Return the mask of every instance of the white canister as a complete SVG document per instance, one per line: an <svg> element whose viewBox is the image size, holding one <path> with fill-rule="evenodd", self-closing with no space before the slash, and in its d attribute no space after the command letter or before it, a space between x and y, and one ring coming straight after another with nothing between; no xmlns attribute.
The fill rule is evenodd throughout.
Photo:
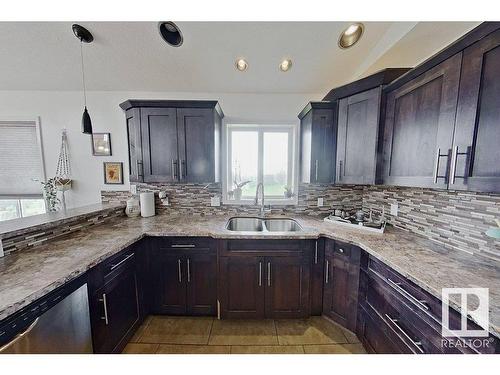
<svg viewBox="0 0 500 375"><path fill-rule="evenodd" d="M137 198L133 197L133 198L128 199L126 203L126 207L125 212L128 217L138 217L140 214L140 206L139 201Z"/></svg>
<svg viewBox="0 0 500 375"><path fill-rule="evenodd" d="M140 204L141 216L143 217L147 217L154 216L155 214L155 204L154 193L152 192L145 192L140 194Z"/></svg>

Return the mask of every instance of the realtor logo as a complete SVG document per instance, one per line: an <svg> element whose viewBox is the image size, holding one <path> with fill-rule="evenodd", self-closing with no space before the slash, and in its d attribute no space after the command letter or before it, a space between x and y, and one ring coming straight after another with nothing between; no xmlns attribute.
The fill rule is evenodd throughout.
<svg viewBox="0 0 500 375"><path fill-rule="evenodd" d="M488 329L489 325L489 288L442 288L442 337L458 337L462 338L471 337L488 337L489 333ZM449 304L450 296L459 296L460 302L460 312L461 314L460 329L454 329L450 328L449 309ZM488 327L485 329L468 329L467 319L469 315L480 327ZM468 302L472 300L474 303L472 308Z"/></svg>

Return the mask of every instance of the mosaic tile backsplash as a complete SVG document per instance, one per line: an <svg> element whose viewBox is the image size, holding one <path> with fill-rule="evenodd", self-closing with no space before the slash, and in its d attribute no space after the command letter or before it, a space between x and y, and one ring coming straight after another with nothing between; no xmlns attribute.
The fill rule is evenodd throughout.
<svg viewBox="0 0 500 375"><path fill-rule="evenodd" d="M488 237L484 234L487 229L495 226L494 218L500 218L500 194L488 194L415 188L376 186L300 184L298 195L298 206L272 207L272 214L277 215L291 213L315 216L325 215L336 208L351 210L363 209L367 214L371 208L374 218L380 216L384 206L386 220L394 226L423 236L450 248L475 254L489 259L500 261L500 241ZM156 204L158 213L189 214L200 216L206 215L237 214L258 214L258 208L251 206L242 206L224 205L220 207L210 207L210 196L221 195L221 188L218 183L207 187L197 184L178 185L170 184L137 184L138 192L147 191L167 191L171 205L167 207L162 206L156 194ZM102 191L103 203L123 203L132 195L128 192ZM390 216L390 203L398 203L399 209L398 216ZM317 207L317 197L324 197L324 207Z"/></svg>
<svg viewBox="0 0 500 375"><path fill-rule="evenodd" d="M384 206L386 220L394 226L423 236L451 248L475 254L500 261L500 241L489 237L484 234L488 228L496 226L494 219L500 217L500 194L483 194L472 192L438 190L417 188L374 186L365 186L363 196L363 210L368 213L372 209L373 217L379 217ZM389 215L391 203L398 203L398 216Z"/></svg>

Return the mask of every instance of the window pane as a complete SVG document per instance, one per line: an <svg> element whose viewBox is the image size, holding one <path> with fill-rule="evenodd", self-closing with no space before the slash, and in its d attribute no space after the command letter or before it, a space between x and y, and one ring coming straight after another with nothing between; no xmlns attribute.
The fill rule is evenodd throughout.
<svg viewBox="0 0 500 375"><path fill-rule="evenodd" d="M18 200L8 199L10 200L0 200L0 221L15 219L20 217L20 213L18 210Z"/></svg>
<svg viewBox="0 0 500 375"><path fill-rule="evenodd" d="M284 187L288 185L288 133L268 132L270 133L264 133L264 146L263 175L266 196L278 196L283 199L284 195Z"/></svg>
<svg viewBox="0 0 500 375"><path fill-rule="evenodd" d="M45 208L44 200L42 199L23 199L21 201L22 213L23 217L46 213Z"/></svg>
<svg viewBox="0 0 500 375"><path fill-rule="evenodd" d="M255 196L257 182L258 168L258 133L255 131L233 131L231 139L231 161L233 181L228 181L228 190L234 190L236 187L233 182L242 183L246 181L251 181L242 187L242 197L251 197Z"/></svg>

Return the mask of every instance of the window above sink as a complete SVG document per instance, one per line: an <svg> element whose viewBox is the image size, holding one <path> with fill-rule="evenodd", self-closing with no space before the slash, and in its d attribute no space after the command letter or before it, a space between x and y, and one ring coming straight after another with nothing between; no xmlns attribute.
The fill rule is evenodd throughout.
<svg viewBox="0 0 500 375"><path fill-rule="evenodd" d="M275 205L297 205L298 147L298 126L289 124L281 125L233 124L227 124L225 130L224 143L225 155L223 189L223 203L228 204L254 204L257 186L260 182L264 184L265 203Z"/></svg>

